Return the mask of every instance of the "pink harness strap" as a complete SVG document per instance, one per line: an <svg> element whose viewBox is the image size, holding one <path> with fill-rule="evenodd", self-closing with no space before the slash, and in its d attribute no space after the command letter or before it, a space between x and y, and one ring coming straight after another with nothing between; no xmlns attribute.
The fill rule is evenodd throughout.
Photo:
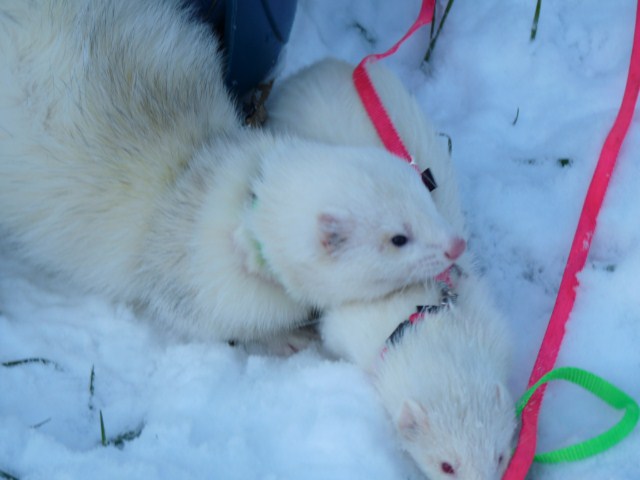
<svg viewBox="0 0 640 480"><path fill-rule="evenodd" d="M374 87L365 66L371 61L376 61L392 55L416 30L432 21L435 7L435 0L423 0L422 6L417 19L404 36L387 51L381 54L372 54L364 58L353 71L353 79L355 87L370 118L385 148L390 152L412 164L417 171L421 173L403 143Z"/></svg>
<svg viewBox="0 0 640 480"><path fill-rule="evenodd" d="M597 216L600 210L618 154L632 119L640 86L640 0L639 0L636 15L635 31L629 70L623 98L617 117L605 141L587 193L558 293L554 308L529 380L529 386L535 384L542 376L553 368L565 333L565 326L574 304L578 283L577 274L581 271L585 264L596 225ZM503 480L519 480L524 479L535 455L537 421L545 387L543 385L532 397L522 413L522 427L517 447Z"/></svg>

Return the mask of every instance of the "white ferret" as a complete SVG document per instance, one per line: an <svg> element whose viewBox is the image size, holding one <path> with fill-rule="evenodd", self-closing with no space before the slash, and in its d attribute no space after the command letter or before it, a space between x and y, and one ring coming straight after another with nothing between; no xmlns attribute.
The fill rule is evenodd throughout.
<svg viewBox="0 0 640 480"><path fill-rule="evenodd" d="M372 299L438 274L462 253L464 242L438 213L430 196L412 169L380 148L333 146L240 127L232 101L223 86L217 42L207 27L196 22L180 1L134 0L20 1L0 0L0 234L24 259L66 278L81 288L136 305L175 332L191 338L253 340L302 323L313 308L324 308L348 301Z"/></svg>
<svg viewBox="0 0 640 480"><path fill-rule="evenodd" d="M492 302L483 280L474 274L472 256L466 253L458 261L465 273L456 287L457 300L454 305L426 315L424 320L393 335L393 341L386 341L403 321L415 312L416 306L440 303L440 288L433 282L411 287L371 302L354 302L326 311L320 320L320 331L325 348L334 354L357 364L369 373L385 407L396 426L404 447L430 479L492 480L499 479L507 464L515 428L514 404L506 387L510 350L507 326ZM353 66L341 61L328 59L309 66L276 86L268 104L270 128L337 145L382 145L362 105L352 82ZM369 73L381 99L406 147L421 168L430 168L438 185L432 194L438 210L459 232L465 229L453 167L435 132L400 81L380 63L368 65Z"/></svg>
<svg viewBox="0 0 640 480"><path fill-rule="evenodd" d="M457 299L452 305L424 315L423 320L408 325L389 339L399 325L413 313L418 305L438 305L439 298L433 285L417 286L373 302L344 305L326 312L321 319L321 334L325 347L334 354L355 363L367 371L398 433L401 444L429 479L498 480L506 468L511 452L516 424L514 404L507 387L510 344L503 319L491 302L489 293L481 280L469 274L462 277L456 289Z"/></svg>

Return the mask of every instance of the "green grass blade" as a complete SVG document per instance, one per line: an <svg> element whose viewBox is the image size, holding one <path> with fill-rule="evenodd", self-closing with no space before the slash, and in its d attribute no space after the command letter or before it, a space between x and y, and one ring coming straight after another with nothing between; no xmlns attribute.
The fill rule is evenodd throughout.
<svg viewBox="0 0 640 480"><path fill-rule="evenodd" d="M537 1L533 22L530 37L530 41L533 41L535 38L537 33L539 17L541 8L541 0L537 0Z"/></svg>
<svg viewBox="0 0 640 480"><path fill-rule="evenodd" d="M3 367L10 368L18 366L21 366L29 364L38 363L44 365L49 365L53 366L57 370L62 370L62 368L56 363L50 360L43 358L38 358L34 357L32 358L28 358L12 361L2 362L1 364Z"/></svg>
<svg viewBox="0 0 640 480"><path fill-rule="evenodd" d="M424 58L424 62L429 62L431 56L435 47L437 40L447 18L450 10L455 0L449 0L446 6L441 20L436 31L435 36L432 37L427 51ZM435 14L434 16L434 23L435 21Z"/></svg>
<svg viewBox="0 0 640 480"><path fill-rule="evenodd" d="M108 444L105 431L103 416L102 412L100 409L99 415L100 419L101 439L101 444L106 447Z"/></svg>
<svg viewBox="0 0 640 480"><path fill-rule="evenodd" d="M430 35L429 37L430 41L433 39L435 31L435 21L437 10L437 2L438 1L434 2L433 16L433 20L430 25Z"/></svg>
<svg viewBox="0 0 640 480"><path fill-rule="evenodd" d="M514 127L517 123L519 119L520 110L518 106L514 120L513 119L512 124Z"/></svg>
<svg viewBox="0 0 640 480"><path fill-rule="evenodd" d="M93 401L95 388L94 390L95 372L95 370L93 364L90 375L89 390L90 397L89 395L89 400L88 407L89 405L89 410L93 411L94 409Z"/></svg>
<svg viewBox="0 0 640 480"><path fill-rule="evenodd" d="M90 375L89 392L91 397L93 397L94 393L95 370L93 365L91 371Z"/></svg>

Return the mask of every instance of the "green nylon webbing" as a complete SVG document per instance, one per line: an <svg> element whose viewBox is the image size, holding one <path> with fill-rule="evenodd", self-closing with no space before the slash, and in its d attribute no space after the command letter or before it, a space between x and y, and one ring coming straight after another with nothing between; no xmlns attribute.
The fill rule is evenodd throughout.
<svg viewBox="0 0 640 480"><path fill-rule="evenodd" d="M593 456L611 448L625 438L633 430L637 423L640 415L640 409L635 400L613 385L596 375L581 369L573 367L560 367L549 372L525 392L518 402L516 409L519 416L538 387L552 380L565 380L575 384L592 393L614 408L620 410L626 410L621 420L609 430L588 440L571 446L548 452L536 454L533 460L543 463L550 463L571 462L581 460Z"/></svg>

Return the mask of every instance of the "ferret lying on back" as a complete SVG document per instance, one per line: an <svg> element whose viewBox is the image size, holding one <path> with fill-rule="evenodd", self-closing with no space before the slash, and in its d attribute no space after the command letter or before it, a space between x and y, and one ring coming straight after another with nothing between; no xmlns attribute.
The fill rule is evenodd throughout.
<svg viewBox="0 0 640 480"><path fill-rule="evenodd" d="M336 355L356 363L368 372L386 410L395 425L402 445L430 480L454 478L460 480L499 480L509 461L515 427L514 403L506 387L510 350L503 320L489 299L489 293L478 278L469 275L462 278L455 290L457 297L453 305L424 314L424 318L394 333L397 327L415 311L417 305L438 305L439 290L433 285L414 287L373 302L344 305L326 312L321 321L321 333L325 347Z"/></svg>
<svg viewBox="0 0 640 480"><path fill-rule="evenodd" d="M0 232L26 259L69 280L84 289L137 305L179 334L199 339L256 340L305 320L311 308L325 308L349 301L373 299L438 274L460 255L465 244L438 213L430 196L412 169L380 148L335 146L240 127L232 102L223 86L218 45L206 26L198 24L178 0L1 1L0 7Z"/></svg>

